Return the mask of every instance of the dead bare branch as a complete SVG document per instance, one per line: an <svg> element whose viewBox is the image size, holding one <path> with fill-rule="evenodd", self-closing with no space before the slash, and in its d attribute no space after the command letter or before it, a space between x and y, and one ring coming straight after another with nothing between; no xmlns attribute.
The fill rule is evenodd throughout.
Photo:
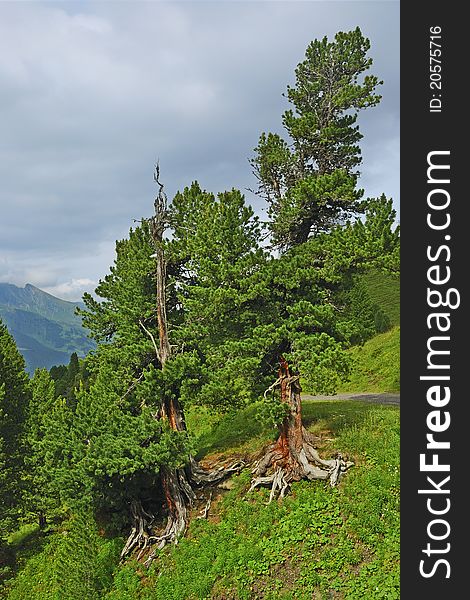
<svg viewBox="0 0 470 600"><path fill-rule="evenodd" d="M149 336L153 344L157 358L161 363L160 353L153 335L145 326L141 320L139 320L139 324L147 335Z"/></svg>
<svg viewBox="0 0 470 600"><path fill-rule="evenodd" d="M119 401L122 401L136 386L139 381L143 378L144 374L144 372L142 372L140 376L135 380L133 382L126 391L119 399Z"/></svg>
<svg viewBox="0 0 470 600"><path fill-rule="evenodd" d="M263 396L265 399L267 396L267 395L270 391L274 391L275 388L280 386L281 380L279 377L275 382L264 391Z"/></svg>

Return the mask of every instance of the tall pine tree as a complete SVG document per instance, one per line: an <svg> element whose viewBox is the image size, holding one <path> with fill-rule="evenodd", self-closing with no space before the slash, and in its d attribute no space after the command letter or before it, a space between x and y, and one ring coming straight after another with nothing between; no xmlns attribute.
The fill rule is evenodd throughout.
<svg viewBox="0 0 470 600"><path fill-rule="evenodd" d="M55 389L54 382L46 369L36 369L31 382L31 396L26 415L26 422L24 439L26 452L25 461L26 466L25 487L23 494L23 502L25 514L33 514L36 518L39 526L42 530L47 524L49 517L53 516L59 507L58 493L53 489L52 476L48 463L48 457L51 452L53 441L51 437L51 419L55 412Z"/></svg>
<svg viewBox="0 0 470 600"><path fill-rule="evenodd" d="M380 82L376 76L365 74L373 63L367 54L371 44L357 27L354 31L337 33L332 42L326 38L312 41L306 51L305 60L296 68L296 82L294 87L288 87L287 97L293 108L284 112L282 121L288 137L288 142L278 134L262 133L252 163L259 185L258 191L267 201L273 245L285 249L306 241L310 235L329 230L340 219L357 213L361 210L360 199L363 191L356 188L358 173L357 168L362 161L359 143L362 137L357 124L357 117L360 110L376 105L381 97L374 92Z"/></svg>
<svg viewBox="0 0 470 600"><path fill-rule="evenodd" d="M252 487L264 484L271 485L271 499L278 493L282 496L291 482L305 477L309 479L329 479L332 486L351 464L340 456L327 460L321 459L316 448L317 440L302 426L300 374L308 375L316 391L333 391L338 375L347 371L340 343L341 337L355 330L341 319L341 308L336 305L335 290L354 265L372 259L373 250L380 246L389 254L385 239L381 239L375 248L369 247L360 252L356 243L349 243L350 252L337 243L343 236L340 224L372 202L360 203L364 191L357 189L358 167L361 162L359 142L362 136L356 123L359 110L378 104L380 98L374 91L381 82L375 76L365 74L373 62L367 55L370 43L357 28L349 32L339 32L330 43L327 38L315 40L308 46L305 59L296 69L296 86L288 88L287 97L295 108L284 112L283 123L291 144L276 134L261 135L252 164L259 183L259 192L267 200L272 245L282 250L279 262L286 289L295 291L293 298L286 294L281 326L287 334L277 347L278 379L269 389L279 388L279 395L286 412L280 426L280 436L258 463ZM348 223L347 227L358 237L361 228ZM390 248L396 239L389 233ZM313 288L306 293L305 283Z"/></svg>
<svg viewBox="0 0 470 600"><path fill-rule="evenodd" d="M0 538L4 537L13 530L17 523L21 512L21 492L23 488L24 464L24 447L23 442L25 418L30 396L29 378L25 370L25 362L18 350L14 340L4 324L0 320L0 461L2 468L0 472Z"/></svg>

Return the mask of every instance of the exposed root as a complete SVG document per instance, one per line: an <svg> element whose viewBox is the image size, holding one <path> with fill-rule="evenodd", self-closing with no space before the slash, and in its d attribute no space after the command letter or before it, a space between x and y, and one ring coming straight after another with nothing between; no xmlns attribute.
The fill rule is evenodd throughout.
<svg viewBox="0 0 470 600"><path fill-rule="evenodd" d="M211 492L209 497L204 508L197 517L199 519L207 519L212 500L212 492Z"/></svg>
<svg viewBox="0 0 470 600"><path fill-rule="evenodd" d="M181 469L175 470L168 470L166 469L162 471L162 485L169 512L166 526L162 534L157 536L153 536L152 550L144 564L148 567L158 551L166 545L170 543L177 544L179 537L185 533L188 520L188 509L192 504L195 499L195 495L190 485L187 480L185 472Z"/></svg>
<svg viewBox="0 0 470 600"><path fill-rule="evenodd" d="M189 466L190 478L191 482L198 486L208 485L217 483L234 473L238 473L245 464L243 461L238 461L227 467L222 466L210 471L203 469L191 456Z"/></svg>
<svg viewBox="0 0 470 600"><path fill-rule="evenodd" d="M130 534L120 556L121 560L134 551L139 549L136 557L138 561L150 547L160 549L168 543L177 543L177 539L185 531L187 520L187 509L195 499L195 495L187 480L183 469L177 470L166 470L162 472L162 485L169 512L167 523L162 534L157 535L153 527L155 516L144 509L140 500L132 500L131 505L131 513L133 524ZM149 555L153 557L154 552Z"/></svg>
<svg viewBox="0 0 470 600"><path fill-rule="evenodd" d="M133 521L133 527L120 556L121 560L137 547L141 548L139 554L144 551L148 544L150 539L154 537L151 533L151 526L154 519L153 515L145 511L142 506L141 501L134 499L131 503L131 513Z"/></svg>
<svg viewBox="0 0 470 600"><path fill-rule="evenodd" d="M291 483L305 478L311 480L317 479L329 480L332 487L338 484L341 475L354 464L346 460L339 454L333 459L326 460L321 458L315 446L321 440L309 432L302 426L301 409L301 389L299 376L292 376L286 360L281 356L280 363L279 376L276 382L265 393L280 387L280 400L288 405L289 411L280 428L280 435L277 441L268 447L264 455L256 464L252 472L254 476L251 486L250 491L259 486L271 486L269 502L278 497L282 498L286 493Z"/></svg>
<svg viewBox="0 0 470 600"><path fill-rule="evenodd" d="M179 539L185 532L189 519L189 509L197 499L192 486L204 486L218 483L227 477L240 470L244 465L243 460L226 467L221 466L211 471L203 470L191 456L190 462L187 469L172 470L164 469L161 473L161 482L166 504L169 514L163 532L156 532L153 526L155 516L144 509L140 500L133 500L131 504L132 528L125 545L120 555L121 561L132 552L137 552L136 559L140 560L146 553L150 551L144 563L148 567L158 552L167 544L177 544ZM199 518L207 518L212 498L212 492L208 501Z"/></svg>
<svg viewBox="0 0 470 600"><path fill-rule="evenodd" d="M267 486L271 485L271 490L268 504L277 496L282 498L291 486L286 478L286 471L282 468L277 468L271 475L258 477L253 480L249 491L251 491L257 487L263 485Z"/></svg>
<svg viewBox="0 0 470 600"><path fill-rule="evenodd" d="M299 452L279 441L272 445L258 462L252 472L255 476L252 481L249 491L261 486L270 486L271 490L268 504L274 499L284 497L293 481L298 481L304 478L311 480L329 480L331 487L337 486L342 474L354 464L350 461L345 461L339 452L335 458L326 460L320 457L317 450L309 443L304 440ZM265 474L272 468L273 472L267 475Z"/></svg>

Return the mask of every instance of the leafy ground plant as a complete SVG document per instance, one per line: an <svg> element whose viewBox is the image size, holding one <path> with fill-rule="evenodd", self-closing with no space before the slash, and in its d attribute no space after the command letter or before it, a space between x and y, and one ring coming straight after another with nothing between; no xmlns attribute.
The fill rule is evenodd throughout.
<svg viewBox="0 0 470 600"><path fill-rule="evenodd" d="M109 600L232 599L325 599L399 598L399 410L395 407L370 406L359 402L304 402L304 412L311 431L324 437L326 446L337 447L354 458L356 466L350 470L338 488L332 488L323 482L298 482L293 485L291 496L267 505L269 490L258 490L248 493L250 478L249 470L233 478L230 491L216 490L207 520L194 518L186 537L175 547L164 549L159 560L148 569L136 564L128 564L117 571L112 588L105 597Z"/></svg>

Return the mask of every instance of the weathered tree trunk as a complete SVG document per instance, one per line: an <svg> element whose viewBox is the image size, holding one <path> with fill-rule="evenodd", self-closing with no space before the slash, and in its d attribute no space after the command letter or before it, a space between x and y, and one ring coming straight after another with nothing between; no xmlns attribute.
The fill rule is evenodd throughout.
<svg viewBox="0 0 470 600"><path fill-rule="evenodd" d="M162 234L159 229L154 225L154 236L160 234L156 241L157 249L155 253L156 263L156 292L157 318L159 333L159 358L163 368L170 357L171 351L171 347L169 341L167 325L166 306L166 295L165 291L166 279L166 267L162 245Z"/></svg>
<svg viewBox="0 0 470 600"><path fill-rule="evenodd" d="M137 556L138 560L148 547L153 547L146 562L150 562L153 558L156 550L163 548L167 543L177 543L178 538L185 530L188 519L188 509L195 497L185 471L181 469L171 469L165 467L160 470L160 479L168 515L167 523L162 533L156 534L151 526L155 517L144 511L140 500L134 500L131 504L133 526L126 544L121 554L121 559L137 547L141 547ZM144 328L152 339L162 371L171 357L171 349L168 333L166 309L166 265L163 248L163 236L167 222L167 199L159 179L159 169L158 164L153 178L160 188L154 204L155 214L151 221L151 231L156 250L153 256L156 260L156 309L159 338L159 343L157 349L153 336ZM178 402L165 396L160 399L160 407L157 418L167 421L170 427L176 431L183 431L185 427L183 412Z"/></svg>
<svg viewBox="0 0 470 600"><path fill-rule="evenodd" d="M144 510L139 499L134 499L131 503L132 527L131 532L121 553L121 560L138 547L137 561L147 553L145 564L150 564L159 549L170 543L176 543L187 527L190 509L196 498L192 485L197 486L216 483L240 468L240 462L228 468L221 467L209 473L201 468L193 458L189 455L187 467L178 469L160 468L160 479L168 515L167 522L163 532L155 532L153 526L154 516ZM159 179L159 169L158 164L153 178L160 188L154 204L155 214L151 221L151 230L156 250L153 256L156 260L156 308L159 337L158 349L152 333L140 322L143 329L151 338L162 370L171 358L171 346L169 340L166 309L166 264L163 248L163 236L167 222L167 199ZM183 410L178 400L172 397L163 396L160 400L160 408L156 417L168 422L172 430L181 432L186 430Z"/></svg>
<svg viewBox="0 0 470 600"><path fill-rule="evenodd" d="M280 388L281 401L287 404L289 408L289 413L284 419L280 427L280 435L276 442L269 447L264 455L257 463L253 472L255 476L252 482L250 490L262 485L272 486L269 501L278 496L283 497L289 488L291 482L306 478L310 480L317 479L329 480L332 486L336 485L342 473L348 469L353 463L345 461L339 453L334 459L325 460L320 457L316 449L317 438L303 427L301 412L301 394L300 377L291 375L288 364L282 356L280 360L279 377L275 385Z"/></svg>

